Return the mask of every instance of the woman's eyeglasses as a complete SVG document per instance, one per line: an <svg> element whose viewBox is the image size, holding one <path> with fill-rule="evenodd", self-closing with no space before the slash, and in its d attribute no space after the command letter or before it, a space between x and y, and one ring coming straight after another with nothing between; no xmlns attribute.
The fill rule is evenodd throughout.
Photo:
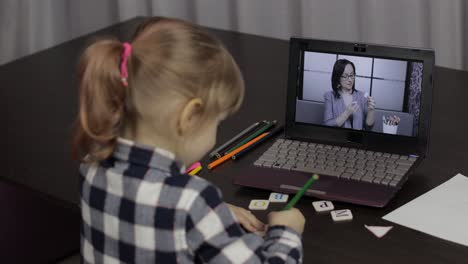
<svg viewBox="0 0 468 264"><path fill-rule="evenodd" d="M353 74L351 75L342 75L341 78L345 80L351 79L354 80L355 79L355 75Z"/></svg>

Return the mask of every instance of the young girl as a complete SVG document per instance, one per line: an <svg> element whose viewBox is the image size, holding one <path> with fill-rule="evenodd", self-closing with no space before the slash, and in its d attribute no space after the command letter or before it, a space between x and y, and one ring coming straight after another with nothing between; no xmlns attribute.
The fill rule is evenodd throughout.
<svg viewBox="0 0 468 264"><path fill-rule="evenodd" d="M188 263L197 262L220 263L296 263L302 260L301 236L305 219L297 209L269 213L269 226L264 239L253 233L247 233L240 227L239 222L251 231L264 229L264 225L246 210L223 203L219 189L201 178L184 174L185 166L202 158L215 144L217 127L221 120L238 109L243 98L244 86L241 74L234 60L220 42L196 26L176 19L154 18L142 24L137 30L131 43L121 43L114 39L96 41L86 49L79 63L80 90L79 109L75 139L75 150L81 161L81 206L82 214L81 245L82 263Z"/></svg>

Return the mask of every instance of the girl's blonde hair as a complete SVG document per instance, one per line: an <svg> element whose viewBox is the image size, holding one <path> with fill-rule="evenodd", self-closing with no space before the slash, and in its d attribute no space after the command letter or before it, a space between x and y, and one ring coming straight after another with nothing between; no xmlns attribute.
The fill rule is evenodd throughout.
<svg viewBox="0 0 468 264"><path fill-rule="evenodd" d="M175 110L167 103L181 99L187 101L197 97L203 101L200 113L204 121L214 118L221 113L233 113L240 107L244 92L244 84L239 68L230 54L218 40L197 26L180 20L156 17L148 20L139 26L131 40L132 52L128 60L128 87L123 84L119 66L124 47L122 43L112 38L97 41L86 48L80 60L78 68L79 82L79 109L73 143L74 155L82 161L91 162L104 160L112 153L117 139L124 128L134 132L139 121L144 118L152 118L157 126L164 130L171 112Z"/></svg>

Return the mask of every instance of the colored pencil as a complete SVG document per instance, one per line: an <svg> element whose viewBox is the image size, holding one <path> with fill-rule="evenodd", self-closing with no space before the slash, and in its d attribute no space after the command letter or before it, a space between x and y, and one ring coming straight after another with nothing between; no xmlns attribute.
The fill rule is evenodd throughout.
<svg viewBox="0 0 468 264"><path fill-rule="evenodd" d="M220 152L234 142L256 128L259 124L262 124L260 122L256 122L242 131L238 134L214 150L209 154L209 158L215 158L213 157L220 158L221 156ZM261 122L263 123L266 122L265 120Z"/></svg>
<svg viewBox="0 0 468 264"><path fill-rule="evenodd" d="M274 121L266 123L265 125L256 131L251 135L237 144L226 152L225 151L225 155L232 152L233 151L259 135L264 132L266 131L276 124L277 122L275 119Z"/></svg>
<svg viewBox="0 0 468 264"><path fill-rule="evenodd" d="M314 174L304 185L296 194L291 200L283 209L284 210L288 210L294 207L294 206L297 202L304 194L309 188L312 183L319 179L319 176L316 174Z"/></svg>
<svg viewBox="0 0 468 264"><path fill-rule="evenodd" d="M216 160L212 162L208 165L208 169L210 169L210 170L224 162L232 157L232 155L234 155L246 148L254 143L267 135L269 133L263 133L240 147L237 149L236 149L230 153L225 155L219 159Z"/></svg>
<svg viewBox="0 0 468 264"><path fill-rule="evenodd" d="M196 168L201 166L201 163L199 162L197 162L195 163L188 168L185 172L186 174L195 169L196 169Z"/></svg>
<svg viewBox="0 0 468 264"><path fill-rule="evenodd" d="M275 135L283 130L284 126L281 126L268 133L268 135L267 135L247 148L243 150L235 155L231 156L233 160L238 159L249 152L256 147Z"/></svg>
<svg viewBox="0 0 468 264"><path fill-rule="evenodd" d="M192 175L196 175L202 168L202 166L198 166L198 167L189 172L188 174L194 176Z"/></svg>

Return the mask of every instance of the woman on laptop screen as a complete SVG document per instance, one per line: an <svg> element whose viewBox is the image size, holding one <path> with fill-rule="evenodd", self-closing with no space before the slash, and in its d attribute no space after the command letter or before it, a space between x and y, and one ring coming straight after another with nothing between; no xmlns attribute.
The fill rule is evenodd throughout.
<svg viewBox="0 0 468 264"><path fill-rule="evenodd" d="M356 129L357 130L370 130L374 124L374 116L375 102L373 98L355 88L355 76L356 71L355 66L351 61L344 59L339 59L334 65L331 78L332 90L324 94L324 104L325 108L324 115L324 124L328 126L332 126Z"/></svg>

